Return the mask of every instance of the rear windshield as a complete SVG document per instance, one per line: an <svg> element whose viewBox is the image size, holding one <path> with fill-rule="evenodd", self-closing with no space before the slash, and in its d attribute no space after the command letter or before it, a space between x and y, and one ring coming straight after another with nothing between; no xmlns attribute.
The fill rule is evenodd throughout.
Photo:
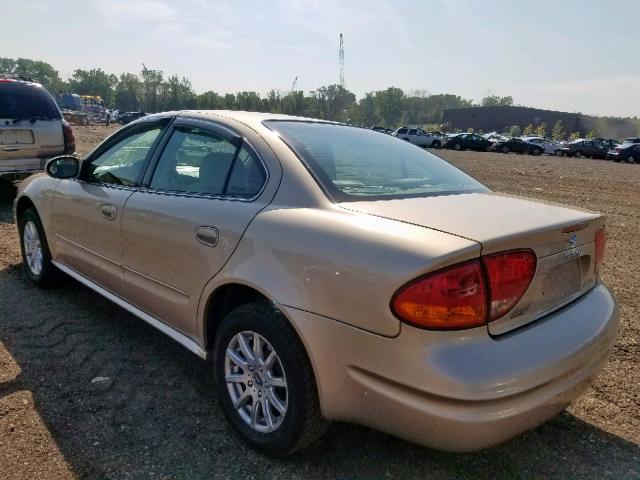
<svg viewBox="0 0 640 480"><path fill-rule="evenodd" d="M418 147L392 136L380 135L368 129L318 122L290 121L266 121L266 125L279 134L303 162L333 201L347 201L413 197L483 191L487 191L486 187L446 162Z"/></svg>
<svg viewBox="0 0 640 480"><path fill-rule="evenodd" d="M23 120L45 120L60 119L61 115L55 103L49 94L43 87L36 85L17 82L0 82L0 118L4 119Z"/></svg>

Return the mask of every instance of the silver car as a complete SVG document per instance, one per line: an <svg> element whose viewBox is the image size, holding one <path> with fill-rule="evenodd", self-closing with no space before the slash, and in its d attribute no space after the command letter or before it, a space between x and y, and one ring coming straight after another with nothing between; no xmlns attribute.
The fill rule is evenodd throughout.
<svg viewBox="0 0 640 480"><path fill-rule="evenodd" d="M42 171L46 162L53 157L63 154L72 154L75 150L75 142L71 128L63 118L59 109L52 97L40 84L22 78L0 76L0 177L11 178L24 176L37 171Z"/></svg>
<svg viewBox="0 0 640 480"><path fill-rule="evenodd" d="M499 443L556 415L580 395L602 368L614 343L619 323L616 302L599 278L605 245L605 218L598 213L495 193L443 160L407 142L371 130L323 121L279 115L224 111L184 112L150 115L119 130L81 161L69 155L50 161L44 174L23 181L15 207L27 277L40 286L55 286L64 272L157 328L209 362L221 408L242 437L252 445L273 454L289 454L321 436L330 420L360 423L421 444L448 450L475 450Z"/></svg>

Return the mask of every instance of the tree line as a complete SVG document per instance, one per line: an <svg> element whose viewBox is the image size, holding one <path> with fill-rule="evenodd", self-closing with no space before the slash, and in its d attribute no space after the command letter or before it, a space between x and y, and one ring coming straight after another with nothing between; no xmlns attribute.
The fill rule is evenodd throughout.
<svg viewBox="0 0 640 480"><path fill-rule="evenodd" d="M393 87L367 93L358 100L355 94L337 84L322 86L308 92L297 90L279 91L273 89L264 94L253 91L243 91L232 93L221 93L210 90L202 93L195 92L189 79L175 75L166 76L162 70L143 67L139 73L122 73L118 76L104 71L100 68L76 69L68 79L62 79L56 69L46 62L21 58L15 59L0 57L0 74L18 75L31 78L39 82L55 96L60 91L100 96L109 108L125 111L143 111L149 113L172 110L189 109L223 109L257 111L298 115L348 122L365 126L378 125L393 128L401 124L416 124L437 128L442 120L442 113L444 109L476 106L472 100L451 94L440 94L432 95L425 91L406 92L399 88ZM513 97L490 95L481 100L480 106L513 105Z"/></svg>

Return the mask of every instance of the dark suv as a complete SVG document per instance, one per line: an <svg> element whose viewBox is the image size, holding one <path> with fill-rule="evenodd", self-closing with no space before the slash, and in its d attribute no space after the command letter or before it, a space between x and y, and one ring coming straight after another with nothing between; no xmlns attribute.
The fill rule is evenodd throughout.
<svg viewBox="0 0 640 480"><path fill-rule="evenodd" d="M471 133L463 133L451 137L444 143L443 147L449 149L462 150L490 151L493 143L479 135Z"/></svg>
<svg viewBox="0 0 640 480"><path fill-rule="evenodd" d="M75 140L71 128L63 118L61 112L50 94L39 84L24 78L0 76L0 179L13 180L43 170L46 161L55 156L63 154L72 154L75 150Z"/></svg>

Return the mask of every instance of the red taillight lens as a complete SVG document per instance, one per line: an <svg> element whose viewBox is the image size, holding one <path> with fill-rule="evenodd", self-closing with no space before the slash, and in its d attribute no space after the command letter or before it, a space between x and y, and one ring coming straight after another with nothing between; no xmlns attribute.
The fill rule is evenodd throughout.
<svg viewBox="0 0 640 480"><path fill-rule="evenodd" d="M536 256L532 251L525 250L501 253L482 257L482 261L489 281L490 305L489 321L497 319L509 312L522 297L528 288L534 276L536 267Z"/></svg>
<svg viewBox="0 0 640 480"><path fill-rule="evenodd" d="M478 260L474 260L430 274L410 283L397 292L392 301L393 310L401 319L418 327L443 330L468 328L484 324L486 320L486 309L487 301L486 292L481 265Z"/></svg>
<svg viewBox="0 0 640 480"><path fill-rule="evenodd" d="M595 237L595 270L597 274L601 265L604 259L606 251L606 230L604 226L596 232Z"/></svg>
<svg viewBox="0 0 640 480"><path fill-rule="evenodd" d="M75 143L75 139L72 128L67 122L63 120L62 127L63 125L63 133L65 150L64 151L65 154L74 154L76 146Z"/></svg>
<svg viewBox="0 0 640 480"><path fill-rule="evenodd" d="M419 327L438 330L450 330L477 327L499 318L509 312L522 297L528 288L534 276L536 267L536 257L534 252L529 250L517 250L487 256L438 271L411 282L400 289L392 299L392 310L401 320Z"/></svg>

